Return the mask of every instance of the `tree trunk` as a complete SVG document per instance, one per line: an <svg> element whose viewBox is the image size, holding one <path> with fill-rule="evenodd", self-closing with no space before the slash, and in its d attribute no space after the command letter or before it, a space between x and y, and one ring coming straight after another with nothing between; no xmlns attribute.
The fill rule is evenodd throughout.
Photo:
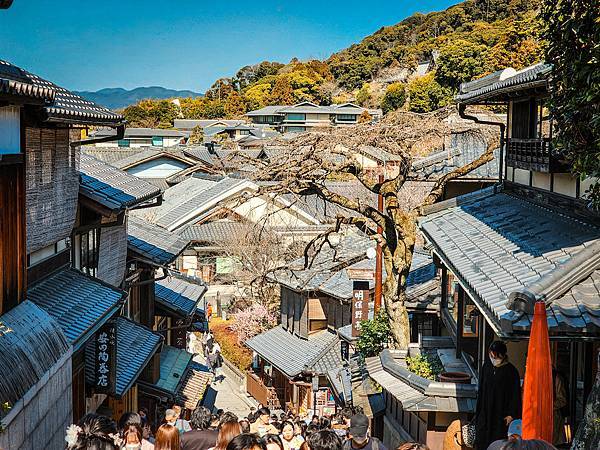
<svg viewBox="0 0 600 450"><path fill-rule="evenodd" d="M579 427L572 445L571 450L596 450L600 448L600 370L599 370L593 387L588 398L585 409L583 421ZM598 355L599 366L600 368L600 351Z"/></svg>
<svg viewBox="0 0 600 450"><path fill-rule="evenodd" d="M388 235L388 246L384 252L384 263L386 270L386 280L383 286L382 292L388 316L393 348L407 350L410 342L410 324L407 310L405 305L406 297L406 284L411 265L416 236L416 222L413 216L403 212L396 220L393 232L396 237L395 242L391 242Z"/></svg>

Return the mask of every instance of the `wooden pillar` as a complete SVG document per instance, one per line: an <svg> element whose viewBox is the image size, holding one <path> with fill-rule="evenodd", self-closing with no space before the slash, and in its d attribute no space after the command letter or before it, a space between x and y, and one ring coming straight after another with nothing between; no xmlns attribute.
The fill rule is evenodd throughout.
<svg viewBox="0 0 600 450"><path fill-rule="evenodd" d="M574 341L569 342L570 352L569 390L569 407L570 423L574 432L575 428L577 405L577 385L578 363L578 355L579 343Z"/></svg>
<svg viewBox="0 0 600 450"><path fill-rule="evenodd" d="M457 318L457 334L456 357L460 358L462 354L462 333L464 322L464 312L465 294L464 290L459 283L457 286L458 299L457 304L458 311Z"/></svg>
<svg viewBox="0 0 600 450"><path fill-rule="evenodd" d="M448 307L448 270L446 266L442 266L441 275L441 281L442 285L441 294L441 308L443 309Z"/></svg>

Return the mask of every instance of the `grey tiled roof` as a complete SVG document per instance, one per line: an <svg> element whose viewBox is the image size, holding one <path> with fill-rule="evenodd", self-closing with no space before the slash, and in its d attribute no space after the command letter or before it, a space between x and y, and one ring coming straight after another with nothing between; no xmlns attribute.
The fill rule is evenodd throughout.
<svg viewBox="0 0 600 450"><path fill-rule="evenodd" d="M490 100L501 95L527 87L540 86L545 86L552 68L550 64L539 63L517 72L513 70L496 72L483 78L466 83L461 84L459 93L456 97L456 101L464 103L474 103L481 101Z"/></svg>
<svg viewBox="0 0 600 450"><path fill-rule="evenodd" d="M129 216L128 221L128 248L160 265L166 265L174 261L179 254L184 250L188 242L179 236L165 229L134 216Z"/></svg>
<svg viewBox="0 0 600 450"><path fill-rule="evenodd" d="M168 278L156 280L155 285L155 299L160 305L167 309L175 312L186 317L191 316L196 310L199 302L208 288L204 285L199 285L175 276L166 277Z"/></svg>
<svg viewBox="0 0 600 450"><path fill-rule="evenodd" d="M87 145L81 148L83 152L109 164L121 169L127 169L145 161L155 159L161 157L174 158L191 166L195 163L185 156L183 152L179 146L171 147L151 147L129 148L99 147Z"/></svg>
<svg viewBox="0 0 600 450"><path fill-rule="evenodd" d="M484 153L487 147L485 140L479 136L470 136L463 134L453 133L450 139L449 148L432 154L424 158L417 159L413 163L410 176L420 180L435 180L475 160ZM459 178L462 179L472 179L497 180L499 173L499 149L494 151L494 159Z"/></svg>
<svg viewBox="0 0 600 450"><path fill-rule="evenodd" d="M83 98L49 81L45 80L6 61L0 60L0 91L31 97L42 98L48 101L43 107L47 120L51 121L98 125L117 125L123 122L123 116L116 114L104 107Z"/></svg>
<svg viewBox="0 0 600 450"><path fill-rule="evenodd" d="M156 210L156 223L164 227L172 230L184 225L183 221L192 219L208 209L214 207L219 199L235 193L252 184L248 181L226 177L216 183L196 178L191 178L164 192L166 202Z"/></svg>
<svg viewBox="0 0 600 450"><path fill-rule="evenodd" d="M74 269L64 269L37 283L28 290L27 298L37 304L56 320L75 349L77 349L87 341L90 336L120 308L122 299L126 296L125 292L100 281L87 276Z"/></svg>
<svg viewBox="0 0 600 450"><path fill-rule="evenodd" d="M216 221L214 222L209 222L197 225L193 225L181 230L180 235L189 241L209 243L222 245L230 241L232 237L248 231L248 225L239 222L229 221Z"/></svg>
<svg viewBox="0 0 600 450"><path fill-rule="evenodd" d="M469 386L470 392L466 395L457 394L457 385L453 383L436 383L438 388L434 390L427 386L428 382L424 384L416 382L417 376L409 372L395 361L389 363L390 367L382 362L382 356L366 358L366 368L370 377L376 381L381 387L395 397L401 404L403 410L417 412L437 411L442 412L456 412L471 413L475 411L476 401L476 385L461 385L460 387ZM385 349L384 353L389 352Z"/></svg>
<svg viewBox="0 0 600 450"><path fill-rule="evenodd" d="M235 126L244 123L244 121L240 120L209 119L174 119L174 128L178 129L191 130L197 126L203 127L208 127L213 126L221 123L227 126Z"/></svg>
<svg viewBox="0 0 600 450"><path fill-rule="evenodd" d="M131 128L127 127L125 131L124 137L125 139L133 137L184 137L185 134L177 130L164 129L146 128ZM94 137L104 137L116 135L116 130L103 128L96 131L93 134Z"/></svg>
<svg viewBox="0 0 600 450"><path fill-rule="evenodd" d="M321 286L341 270L344 269L350 265L365 259L367 249L374 246L374 242L365 235L352 233L343 238L337 248L333 250L326 243L321 251L315 257L310 267L304 268L305 263L304 258L300 258L288 264L288 269L282 270L274 273L270 278L274 281L294 290L305 291L311 291L320 290ZM335 290L335 279L330 287Z"/></svg>
<svg viewBox="0 0 600 450"><path fill-rule="evenodd" d="M247 346L258 353L261 357L269 362L287 376L291 378L300 374L303 370L314 371L324 376L330 369L341 366L340 343L336 335L326 330L309 335L308 340L300 338L278 326L270 330L254 337L245 342Z"/></svg>
<svg viewBox="0 0 600 450"><path fill-rule="evenodd" d="M420 220L420 227L433 246L434 250L459 278L482 312L489 318L497 333L510 334L514 331L527 331L530 324L527 314L522 315L507 308L507 298L522 292L537 292L537 286L551 277L556 283L555 292L573 276L567 269L568 265L587 255L584 251L589 252L600 247L600 228L505 193L495 193L492 188L437 205L434 212ZM565 295L550 302L547 309L550 331L599 333L600 321L600 297L597 283L600 268L599 264Z"/></svg>
<svg viewBox="0 0 600 450"><path fill-rule="evenodd" d="M34 384L41 380L48 371L69 352L70 344L58 323L45 311L30 301L26 300L0 316L0 382L0 403L14 405L27 393Z"/></svg>
<svg viewBox="0 0 600 450"><path fill-rule="evenodd" d="M218 156L214 154L210 153L206 146L202 145L191 145L183 147L182 146L182 150L185 155L206 163L211 165L215 165Z"/></svg>
<svg viewBox="0 0 600 450"><path fill-rule="evenodd" d="M144 180L129 174L83 153L80 158L80 171L81 177L80 192L87 197L97 202L110 209L121 209L135 205L156 197L160 195L160 189Z"/></svg>
<svg viewBox="0 0 600 450"><path fill-rule="evenodd" d="M123 317L116 318L117 352L116 380L115 393L118 398L124 395L133 385L137 380L148 363L161 346L164 339L160 334L154 332L150 329ZM94 382L94 343L90 342L86 347L86 381L91 384Z"/></svg>

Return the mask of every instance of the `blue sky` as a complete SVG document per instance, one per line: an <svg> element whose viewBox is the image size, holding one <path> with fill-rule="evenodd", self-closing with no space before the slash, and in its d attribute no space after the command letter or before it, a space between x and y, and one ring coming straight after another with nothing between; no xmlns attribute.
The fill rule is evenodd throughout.
<svg viewBox="0 0 600 450"><path fill-rule="evenodd" d="M77 90L95 90L106 87L130 88L156 85L170 88L203 91L217 78L232 75L242 66L266 60L288 62L293 56L302 59L323 58L360 40L383 26L394 24L416 12L426 12L444 9L458 0L297 0L293 1L275 0L250 1L232 0L122 0L80 1L66 0L15 0L10 10L0 10L0 57L70 89Z"/></svg>

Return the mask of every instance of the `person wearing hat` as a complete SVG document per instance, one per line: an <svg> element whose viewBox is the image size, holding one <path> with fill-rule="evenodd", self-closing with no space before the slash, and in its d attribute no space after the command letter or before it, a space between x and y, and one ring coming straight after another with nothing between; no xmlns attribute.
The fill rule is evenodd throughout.
<svg viewBox="0 0 600 450"><path fill-rule="evenodd" d="M387 450L386 448L380 440L374 437L369 436L369 420L367 416L363 414L356 414L350 418L350 424L348 432L348 440L344 443L343 450Z"/></svg>

